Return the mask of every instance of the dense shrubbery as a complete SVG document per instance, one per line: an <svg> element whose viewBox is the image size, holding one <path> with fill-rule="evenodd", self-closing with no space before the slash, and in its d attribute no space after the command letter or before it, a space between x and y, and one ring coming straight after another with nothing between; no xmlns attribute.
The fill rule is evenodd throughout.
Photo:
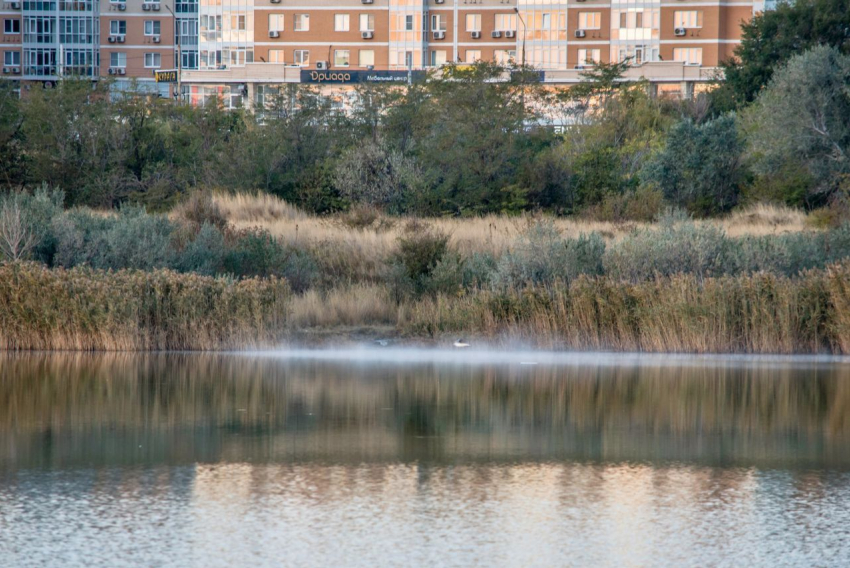
<svg viewBox="0 0 850 568"><path fill-rule="evenodd" d="M753 104L723 114L720 94L683 100L650 97L648 84L616 81L626 65L605 65L586 73L586 82L561 91L544 88L526 75L488 64L445 68L440 75L410 86L362 85L345 113L309 85L290 85L265 98L261 112L226 111L213 104L201 109L109 91L107 86L63 80L55 90L32 89L21 101L11 97L6 80L0 82L0 188L16 190L45 183L65 190L66 205L110 208L139 203L152 211L168 210L197 188L268 192L308 212L321 214L354 208L420 216L467 215L545 210L557 214L583 213L613 220L650 220L665 204L680 207L699 217L724 213L746 199L774 201L810 208L847 202L850 107L846 93L850 62L837 48L817 47L812 51L783 58ZM222 223L201 199L184 207L185 219L211 214L208 222L221 231ZM789 11L785 6L774 15L758 16L759 27ZM557 133L551 122L558 118L570 126ZM810 0L820 4L848 0Z"/></svg>
<svg viewBox="0 0 850 568"><path fill-rule="evenodd" d="M680 209L664 214L656 225L640 228L608 242L597 232L570 238L563 238L550 220L533 221L511 246L494 256L479 249L462 254L450 244L450 236L422 221L409 221L403 226L394 248L379 258L375 278L359 276L356 270L343 275L328 257L321 241L286 242L259 228L234 230L208 198L201 196L172 215L149 214L142 207L126 206L112 215L81 209L62 210L62 194L42 188L33 195L17 194L0 199L0 213L14 209L23 221L24 238L31 245L17 257L9 254L4 231L0 231L0 250L6 259L38 260L49 266L67 268L86 266L96 269L173 270L210 276L227 275L240 279L263 277L285 278L296 293L316 287L326 289L337 286L344 277L348 284L382 283L388 286L396 300L439 294L456 294L475 289L509 290L569 283L582 276L606 276L616 281L641 282L682 273L704 278L764 272L790 277L812 268L821 268L850 257L850 223L827 231L811 231L762 236L729 237L716 225L695 222ZM379 221L373 219L367 227L379 227Z"/></svg>
<svg viewBox="0 0 850 568"><path fill-rule="evenodd" d="M213 207L195 204L180 209L173 220L164 215L150 214L139 206L124 206L115 214L104 214L82 209L62 210L62 193L41 189L33 195L23 193L0 197L0 211L17 211L25 234L24 241L31 244L19 255L10 254L1 243L0 256L9 260L24 259L38 260L52 267L70 268L85 266L96 269L113 270L129 269L150 271L163 268L212 276L226 274L242 279L256 277L285 277L294 291L301 291L310 287L317 276L316 264L307 252L282 242L259 229L234 232ZM8 244L8 238L0 230L0 242ZM0 227L7 227L8 223L0 221Z"/></svg>

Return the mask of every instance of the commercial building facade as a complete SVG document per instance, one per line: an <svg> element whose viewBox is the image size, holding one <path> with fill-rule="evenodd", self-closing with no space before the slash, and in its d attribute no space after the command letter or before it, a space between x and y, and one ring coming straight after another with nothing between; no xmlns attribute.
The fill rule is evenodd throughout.
<svg viewBox="0 0 850 568"><path fill-rule="evenodd" d="M659 91L688 94L714 78L719 62L730 57L741 36L741 24L766 7L764 2L733 0L311 0L22 0L17 2L1 1L3 77L22 82L52 82L71 75L95 79L114 76L116 88L141 88L167 96L176 96L176 84L155 82L154 71L178 68L183 96L198 104L216 95L235 107L261 98L264 86L312 80L302 70L349 72L368 71L374 76L393 80L405 72L438 67L448 62L470 63L481 60L510 64L526 63L543 71L546 83L570 84L581 80L581 71L600 62L630 61L628 77L648 79Z"/></svg>

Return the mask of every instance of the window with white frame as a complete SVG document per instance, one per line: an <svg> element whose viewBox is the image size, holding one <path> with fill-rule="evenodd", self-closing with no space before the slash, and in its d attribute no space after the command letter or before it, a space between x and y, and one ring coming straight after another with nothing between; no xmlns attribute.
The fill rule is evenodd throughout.
<svg viewBox="0 0 850 568"><path fill-rule="evenodd" d="M247 17L243 13L238 15L231 15L231 30L242 31L247 30Z"/></svg>
<svg viewBox="0 0 850 568"><path fill-rule="evenodd" d="M110 20L110 35L126 35L127 23L125 20Z"/></svg>
<svg viewBox="0 0 850 568"><path fill-rule="evenodd" d="M482 19L481 14L466 14L466 31L471 32L480 32L482 28Z"/></svg>
<svg viewBox="0 0 850 568"><path fill-rule="evenodd" d="M446 50L432 50L430 60L431 66L437 67L441 66L445 64L447 59L447 54Z"/></svg>
<svg viewBox="0 0 850 568"><path fill-rule="evenodd" d="M495 14L495 31L516 31L517 25L517 19L516 14Z"/></svg>
<svg viewBox="0 0 850 568"><path fill-rule="evenodd" d="M361 14L359 18L359 26L361 32L374 31L375 29L375 19L374 14Z"/></svg>
<svg viewBox="0 0 850 568"><path fill-rule="evenodd" d="M126 53L122 52L110 52L110 67L122 68L126 66Z"/></svg>
<svg viewBox="0 0 850 568"><path fill-rule="evenodd" d="M600 62L601 54L600 49L578 49L578 65L585 66L592 66L597 64Z"/></svg>
<svg viewBox="0 0 850 568"><path fill-rule="evenodd" d="M300 32L309 31L310 29L310 14L294 14L294 31Z"/></svg>
<svg viewBox="0 0 850 568"><path fill-rule="evenodd" d="M405 31L414 31L415 27L415 19L413 15L406 15L405 18Z"/></svg>
<svg viewBox="0 0 850 568"><path fill-rule="evenodd" d="M144 21L144 36L159 36L161 28L161 21Z"/></svg>
<svg viewBox="0 0 850 568"><path fill-rule="evenodd" d="M349 14L335 14L334 19L334 30L337 32L346 32L350 31L350 18Z"/></svg>
<svg viewBox="0 0 850 568"><path fill-rule="evenodd" d="M445 32L447 28L446 25L446 19L444 15L440 14L432 14L431 19L431 30L435 32L440 31Z"/></svg>
<svg viewBox="0 0 850 568"><path fill-rule="evenodd" d="M146 68L160 68L161 64L161 55L158 53L144 53L144 64Z"/></svg>
<svg viewBox="0 0 850 568"><path fill-rule="evenodd" d="M479 50L468 49L465 53L464 61L471 64L482 60L482 52Z"/></svg>
<svg viewBox="0 0 850 568"><path fill-rule="evenodd" d="M348 67L350 64L350 50L334 50L334 67Z"/></svg>
<svg viewBox="0 0 850 568"><path fill-rule="evenodd" d="M692 10L687 11L674 11L674 28L682 28L693 29L702 27L702 11Z"/></svg>
<svg viewBox="0 0 850 568"><path fill-rule="evenodd" d="M5 51L4 54L4 65L11 66L20 66L21 58L20 59L21 53L18 51Z"/></svg>
<svg viewBox="0 0 850 568"><path fill-rule="evenodd" d="M278 49L270 49L268 53L268 61L271 63L285 63L285 54L284 50Z"/></svg>
<svg viewBox="0 0 850 568"><path fill-rule="evenodd" d="M363 67L374 66L375 64L375 54L374 50L368 49L361 49L359 52L359 66Z"/></svg>
<svg viewBox="0 0 850 568"><path fill-rule="evenodd" d="M294 64L298 66L308 66L310 63L310 54L309 50L294 50Z"/></svg>
<svg viewBox="0 0 850 568"><path fill-rule="evenodd" d="M494 59L496 63L501 65L505 65L513 63L516 59L516 50L494 50Z"/></svg>
<svg viewBox="0 0 850 568"><path fill-rule="evenodd" d="M579 29L588 30L597 30L601 28L601 12L579 12Z"/></svg>
<svg viewBox="0 0 850 568"><path fill-rule="evenodd" d="M284 27L285 19L284 15L280 14L269 14L269 31L275 31L280 32L284 31Z"/></svg>
<svg viewBox="0 0 850 568"><path fill-rule="evenodd" d="M702 48L689 47L691 48L674 48L673 53L673 57L674 61L681 62L691 65L702 65Z"/></svg>

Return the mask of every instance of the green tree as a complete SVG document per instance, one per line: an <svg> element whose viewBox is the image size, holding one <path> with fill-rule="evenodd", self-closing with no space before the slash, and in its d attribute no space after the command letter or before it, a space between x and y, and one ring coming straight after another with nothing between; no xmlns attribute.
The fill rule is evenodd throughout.
<svg viewBox="0 0 850 568"><path fill-rule="evenodd" d="M738 130L736 118L733 114L727 114L702 124L686 119L675 124L670 130L664 146L647 161L640 175L644 183L658 187L669 202L702 216L720 213L729 210L737 203L746 174L742 159L744 149Z"/></svg>
<svg viewBox="0 0 850 568"><path fill-rule="evenodd" d="M725 79L714 94L714 99L727 108L739 107L754 100L762 89L768 84L774 72L792 57L814 46L823 44L836 47L846 54L850 49L850 0L795 0L791 2L780 2L775 9L756 14L751 21L742 25L742 40L735 50L735 57L721 64Z"/></svg>
<svg viewBox="0 0 850 568"><path fill-rule="evenodd" d="M790 60L786 66L778 71L770 83L747 114L747 124L751 155L756 173L767 177L778 171L805 171L809 180L808 189L802 197L802 203L810 207L821 205L835 195L850 172L850 56L841 54L835 47L819 46Z"/></svg>

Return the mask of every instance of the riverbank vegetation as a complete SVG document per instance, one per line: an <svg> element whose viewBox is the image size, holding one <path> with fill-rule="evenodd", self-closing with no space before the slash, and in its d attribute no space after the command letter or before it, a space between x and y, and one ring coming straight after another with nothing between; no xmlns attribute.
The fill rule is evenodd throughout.
<svg viewBox="0 0 850 568"><path fill-rule="evenodd" d="M829 11L844 0L803 0L757 16L748 26L728 83L686 101L651 97L647 84L620 82L623 65L601 65L571 89L557 90L537 82L538 74L486 64L445 68L424 82L401 87L362 85L346 104L304 85L264 91L259 112L226 111L218 104L194 108L107 91L109 87L62 81L55 90L33 90L20 100L0 91L0 324L0 348L150 349L244 347L321 335L392 336L414 340L443 340L448 334L571 348L691 351L846 352L848 302L845 284L850 260L850 59L844 43L831 41L831 26L792 26L802 10ZM784 36L803 38L808 51L761 59L753 46L768 40L784 46Z"/></svg>
<svg viewBox="0 0 850 568"><path fill-rule="evenodd" d="M447 233L451 226L432 219L402 219L369 212L316 218L266 196L255 201L199 194L168 215L152 214L134 206L116 213L60 208L61 195L43 188L32 195L19 193L1 200L0 210L17 212L27 245L19 258L0 269L0 339L6 348L145 349L239 347L321 339L395 337L404 341L442 341L461 334L489 342L512 341L557 348L708 352L847 352L850 327L850 224L831 229L811 229L793 212L761 208L720 222L696 220L673 210L655 222L606 232L596 224L567 226L551 217L491 218L492 230L468 239ZM274 234L284 220L295 225L292 234ZM236 228L230 219L251 219L252 227ZM733 237L723 227L738 227Z"/></svg>

